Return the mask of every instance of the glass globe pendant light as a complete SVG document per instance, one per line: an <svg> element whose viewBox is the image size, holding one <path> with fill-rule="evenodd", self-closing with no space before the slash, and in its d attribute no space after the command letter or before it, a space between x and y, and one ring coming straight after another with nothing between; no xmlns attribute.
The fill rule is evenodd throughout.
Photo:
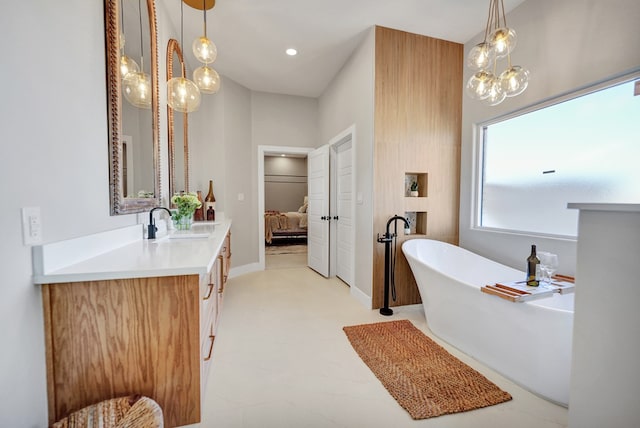
<svg viewBox="0 0 640 428"><path fill-rule="evenodd" d="M220 77L218 73L213 68L209 67L205 64L195 70L193 74L193 79L195 83L198 87L202 93L209 94L213 94L217 93L220 88Z"/></svg>
<svg viewBox="0 0 640 428"><path fill-rule="evenodd" d="M140 31L141 65L140 71L131 71L124 75L122 85L125 98L133 105L139 108L150 109L152 101L151 90L151 79L149 75L143 71L144 64L142 30L142 20L140 0L138 0Z"/></svg>
<svg viewBox="0 0 640 428"><path fill-rule="evenodd" d="M191 113L199 109L201 98L200 92L195 83L183 77L171 78L167 83L167 90L168 104L173 110L184 113Z"/></svg>
<svg viewBox="0 0 640 428"><path fill-rule="evenodd" d="M493 74L482 70L474 74L468 81L466 86L466 90L469 96L477 100L483 100L488 97L492 82L495 78Z"/></svg>
<svg viewBox="0 0 640 428"><path fill-rule="evenodd" d="M192 45L192 49L195 56L201 63L208 64L214 62L217 56L217 47L212 41L207 38L206 13L206 0L203 0L203 6L202 4L204 18L203 35L195 39ZM215 6L215 0L214 3Z"/></svg>
<svg viewBox="0 0 640 428"><path fill-rule="evenodd" d="M201 36L194 41L192 46L193 52L196 58L201 62L206 64L214 62L217 56L217 48L214 43L205 36Z"/></svg>
<svg viewBox="0 0 640 428"><path fill-rule="evenodd" d="M170 108L176 111L184 113L191 113L199 109L201 98L200 91L197 85L183 76L171 78L167 83L167 102ZM183 39L183 1L179 0L181 5L181 46Z"/></svg>
<svg viewBox="0 0 640 428"><path fill-rule="evenodd" d="M470 52L467 58L467 66L473 70L483 70L487 69L491 65L492 65L495 59L495 50L487 43L482 42L482 43L476 45Z"/></svg>
<svg viewBox="0 0 640 428"><path fill-rule="evenodd" d="M194 70L193 79L196 84L202 93L207 94L214 94L218 92L220 88L220 77L216 70L209 66L210 63L214 62L217 56L217 49L214 43L207 38L206 11L207 11L206 0L203 0L202 4L204 28L203 29L203 35L195 40L192 46L194 55L203 65ZM215 0L212 5L215 7Z"/></svg>
<svg viewBox="0 0 640 428"><path fill-rule="evenodd" d="M517 36L515 30L509 28L503 27L505 28L499 28L493 31L489 37L490 41L490 45L493 49L497 58L502 58L506 56L512 52L515 48L517 41Z"/></svg>
<svg viewBox="0 0 640 428"><path fill-rule="evenodd" d="M138 72L139 68L138 64L131 58L123 54L120 58L120 74L123 78L126 77L128 73L133 72Z"/></svg>
<svg viewBox="0 0 640 428"><path fill-rule="evenodd" d="M517 66L512 66L501 73L499 77L503 90L508 98L519 95L527 88L529 79L529 73L527 69L516 65Z"/></svg>
<svg viewBox="0 0 640 428"><path fill-rule="evenodd" d="M151 83L150 76L142 71L138 72L130 72L124 77L122 85L125 98L133 105L138 108L151 109Z"/></svg>
<svg viewBox="0 0 640 428"><path fill-rule="evenodd" d="M488 95L483 101L489 105L494 106L500 104L506 98L506 94L503 88L502 83L500 79L495 77L489 82L488 89Z"/></svg>

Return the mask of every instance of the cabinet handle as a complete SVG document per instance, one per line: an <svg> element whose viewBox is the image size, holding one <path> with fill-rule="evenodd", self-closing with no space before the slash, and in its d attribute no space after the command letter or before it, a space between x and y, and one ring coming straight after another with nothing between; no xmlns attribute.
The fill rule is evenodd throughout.
<svg viewBox="0 0 640 428"><path fill-rule="evenodd" d="M211 296L214 286L213 282L208 284L209 289L207 295L202 299L204 300L208 300Z"/></svg>
<svg viewBox="0 0 640 428"><path fill-rule="evenodd" d="M224 263L224 258L222 255L218 256L220 263L220 287L218 293L222 293L224 289L225 282Z"/></svg>
<svg viewBox="0 0 640 428"><path fill-rule="evenodd" d="M215 336L213 335L209 335L209 339L211 340L209 351L207 357L204 358L204 361L208 361L211 359L213 347Z"/></svg>

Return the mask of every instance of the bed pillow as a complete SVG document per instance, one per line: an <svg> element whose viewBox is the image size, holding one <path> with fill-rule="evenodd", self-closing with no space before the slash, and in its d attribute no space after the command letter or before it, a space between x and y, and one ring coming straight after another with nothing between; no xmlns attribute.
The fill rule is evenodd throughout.
<svg viewBox="0 0 640 428"><path fill-rule="evenodd" d="M306 203L302 205L298 210L299 213L305 213L307 212L308 204L309 203Z"/></svg>

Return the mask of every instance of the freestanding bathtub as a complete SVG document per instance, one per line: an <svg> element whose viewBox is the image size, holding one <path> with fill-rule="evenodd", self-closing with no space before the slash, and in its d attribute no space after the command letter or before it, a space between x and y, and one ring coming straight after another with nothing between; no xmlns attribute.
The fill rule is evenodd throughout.
<svg viewBox="0 0 640 428"><path fill-rule="evenodd" d="M425 239L413 239L405 242L402 247L418 285L428 326L435 335L532 392L563 406L567 406L569 401L574 303L574 294L558 294L525 302L515 303L480 291L481 286L498 282L525 279L525 273L490 260L459 247L443 242Z"/></svg>

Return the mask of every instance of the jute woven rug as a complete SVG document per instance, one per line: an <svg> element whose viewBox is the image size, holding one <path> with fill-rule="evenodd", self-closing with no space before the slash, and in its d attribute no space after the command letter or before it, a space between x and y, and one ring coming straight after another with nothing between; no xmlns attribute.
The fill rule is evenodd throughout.
<svg viewBox="0 0 640 428"><path fill-rule="evenodd" d="M449 353L443 348L425 335L408 320L394 321L343 327L343 329L355 350L384 386L402 407L407 410L413 419L423 419L485 407L511 400L511 395L499 388L479 373Z"/></svg>

